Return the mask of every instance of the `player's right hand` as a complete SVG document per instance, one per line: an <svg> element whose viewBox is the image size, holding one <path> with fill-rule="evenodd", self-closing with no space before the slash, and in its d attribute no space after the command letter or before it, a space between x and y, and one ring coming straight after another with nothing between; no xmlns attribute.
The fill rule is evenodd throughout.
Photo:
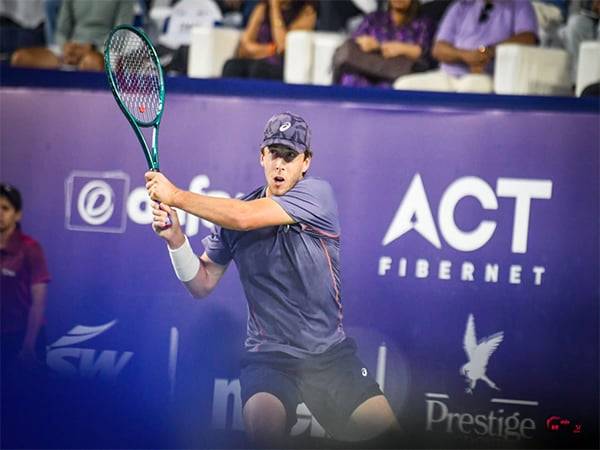
<svg viewBox="0 0 600 450"><path fill-rule="evenodd" d="M176 211L164 203L151 202L153 216L152 227L155 233L169 242L177 246L177 240L181 240L183 242L184 238Z"/></svg>

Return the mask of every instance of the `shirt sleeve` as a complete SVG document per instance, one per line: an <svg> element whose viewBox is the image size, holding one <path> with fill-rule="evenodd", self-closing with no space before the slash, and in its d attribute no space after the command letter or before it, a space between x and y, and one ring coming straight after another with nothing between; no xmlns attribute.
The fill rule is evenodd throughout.
<svg viewBox="0 0 600 450"><path fill-rule="evenodd" d="M290 191L281 196L272 196L271 198L275 201L285 210L288 215L298 223L309 227L320 233L330 237L338 237L340 232L339 220L337 206L332 188L326 181L313 178L300 180Z"/></svg>
<svg viewBox="0 0 600 450"><path fill-rule="evenodd" d="M422 51L422 55L426 55L430 50L433 31L433 24L427 18L418 19L418 29L416 43L420 46Z"/></svg>
<svg viewBox="0 0 600 450"><path fill-rule="evenodd" d="M208 256L214 263L225 266L232 260L232 255L229 247L223 237L223 229L219 226L215 226L211 234L205 237L202 241Z"/></svg>
<svg viewBox="0 0 600 450"><path fill-rule="evenodd" d="M458 25L462 19L461 2L459 1L455 1L449 6L442 19L438 29L435 41L443 41L454 44Z"/></svg>
<svg viewBox="0 0 600 450"><path fill-rule="evenodd" d="M27 254L27 263L30 274L30 285L45 283L49 283L51 279L43 250L39 243L35 242L28 246L26 256Z"/></svg>
<svg viewBox="0 0 600 450"><path fill-rule="evenodd" d="M364 18L361 22L356 30L352 33L351 37L354 39L360 36L367 35L371 35L372 23L374 19L374 14L372 13L364 17Z"/></svg>
<svg viewBox="0 0 600 450"><path fill-rule="evenodd" d="M515 17L513 34L516 34L526 32L533 32L537 37L537 20L533 6L530 2L515 1Z"/></svg>

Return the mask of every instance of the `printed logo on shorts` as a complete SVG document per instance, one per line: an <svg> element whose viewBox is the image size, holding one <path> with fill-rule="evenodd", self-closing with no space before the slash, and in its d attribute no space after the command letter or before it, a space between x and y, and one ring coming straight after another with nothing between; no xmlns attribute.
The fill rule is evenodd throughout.
<svg viewBox="0 0 600 450"><path fill-rule="evenodd" d="M291 127L291 123L289 122L285 122L280 126L279 131L283 132L287 130Z"/></svg>
<svg viewBox="0 0 600 450"><path fill-rule="evenodd" d="M363 367L361 370L362 376L365 377L366 377L368 373L367 369Z"/></svg>

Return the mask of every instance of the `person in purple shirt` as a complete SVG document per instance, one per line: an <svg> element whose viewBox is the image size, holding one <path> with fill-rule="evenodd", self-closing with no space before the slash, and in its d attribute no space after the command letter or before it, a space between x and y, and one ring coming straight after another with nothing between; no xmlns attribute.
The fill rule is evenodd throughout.
<svg viewBox="0 0 600 450"><path fill-rule="evenodd" d="M398 78L394 84L394 89L455 91L460 92L492 92L493 85L492 77L495 48L498 44L511 43L527 45L535 45L537 41L537 22L534 10L530 1L514 0L455 0L446 12L439 27L432 52L433 56L441 63L440 70L420 74L410 75Z"/></svg>
<svg viewBox="0 0 600 450"><path fill-rule="evenodd" d="M385 435L396 439L399 426L389 403L356 354L356 345L343 329L339 263L340 229L336 200L331 186L324 180L305 176L311 164L310 130L304 119L287 111L271 117L265 127L260 148L260 162L267 182L241 199L214 198L178 189L162 173L146 172L146 187L153 203L153 228L167 243L175 273L195 298L205 297L215 288L231 261L236 264L248 304L247 335L240 379L246 433L254 446L283 446L296 419L296 406L303 402L333 438L346 441L364 441ZM173 206L216 224L214 232L202 240L206 251L199 257L195 254L182 230Z"/></svg>
<svg viewBox="0 0 600 450"><path fill-rule="evenodd" d="M403 56L415 61L429 52L434 29L433 24L427 17L418 17L419 0L388 0L388 11L380 11L372 13L366 16L352 36L363 52L380 54L382 58L393 58L399 56ZM346 86L368 86L391 87L390 80L374 79L363 74L346 72L341 74L339 84Z"/></svg>

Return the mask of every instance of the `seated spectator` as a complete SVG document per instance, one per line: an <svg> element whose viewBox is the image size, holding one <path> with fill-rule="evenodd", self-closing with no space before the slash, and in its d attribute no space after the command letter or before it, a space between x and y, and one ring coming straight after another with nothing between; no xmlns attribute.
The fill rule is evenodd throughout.
<svg viewBox="0 0 600 450"><path fill-rule="evenodd" d="M538 35L541 47L551 47L556 39L556 34L560 26L563 25L568 14L568 0L532 0L532 5L534 8L538 25Z"/></svg>
<svg viewBox="0 0 600 450"><path fill-rule="evenodd" d="M394 84L394 89L492 93L493 83L492 77L495 49L498 44L511 43L534 45L537 41L537 24L533 7L529 1L511 0L455 0L448 9L439 27L432 54L441 64L440 70L400 77Z"/></svg>
<svg viewBox="0 0 600 450"><path fill-rule="evenodd" d="M336 70L334 74L335 82L347 86L368 86L391 87L392 81L401 74L395 74L390 79L384 64L379 63L375 58L382 60L391 60L400 57L410 64L398 61L397 67L406 73L412 69L413 63L428 53L431 43L433 32L433 25L429 19L418 16L419 0L388 0L388 11L375 12L367 15L356 31L351 35L354 42L359 48L360 52L371 54L369 59L362 58L368 66L362 67L349 61L345 63L339 62L334 58L336 69L340 65L340 73ZM349 52L348 57L357 61L361 59L359 55L354 56ZM377 74L377 67L385 68Z"/></svg>
<svg viewBox="0 0 600 450"><path fill-rule="evenodd" d="M285 40L288 31L297 30L313 30L316 23L316 10L313 1L295 0L264 0L256 6L251 15L247 26L241 37L237 57L227 61L223 68L223 77L259 78L283 80L283 60L285 49Z"/></svg>
<svg viewBox="0 0 600 450"><path fill-rule="evenodd" d="M581 2L579 10L570 15L565 26L558 30L558 45L566 49L571 59L571 75L573 84L575 84L578 64L580 44L585 41L590 40L600 40L600 0L587 0Z"/></svg>
<svg viewBox="0 0 600 450"><path fill-rule="evenodd" d="M77 0L63 0L59 14L56 32L56 46L48 48L42 47L36 47L19 49L12 55L11 64L17 67L24 67L56 69L64 65L71 66L81 70L103 70L103 58L102 53L105 40L113 27L120 24L131 24L134 16L134 7L136 0L107 0L99 1Z"/></svg>
<svg viewBox="0 0 600 450"><path fill-rule="evenodd" d="M195 27L211 27L216 23L221 23L224 17L218 4L213 0L179 0L173 6L164 31L157 39L158 44L156 48L161 64L169 74L187 74L189 48L191 41L191 30Z"/></svg>
<svg viewBox="0 0 600 450"><path fill-rule="evenodd" d="M41 46L45 45L44 27L45 18L43 0L37 0L23 1L21 0L0 0L0 53L3 60L8 59L13 52L19 48L33 46Z"/></svg>

